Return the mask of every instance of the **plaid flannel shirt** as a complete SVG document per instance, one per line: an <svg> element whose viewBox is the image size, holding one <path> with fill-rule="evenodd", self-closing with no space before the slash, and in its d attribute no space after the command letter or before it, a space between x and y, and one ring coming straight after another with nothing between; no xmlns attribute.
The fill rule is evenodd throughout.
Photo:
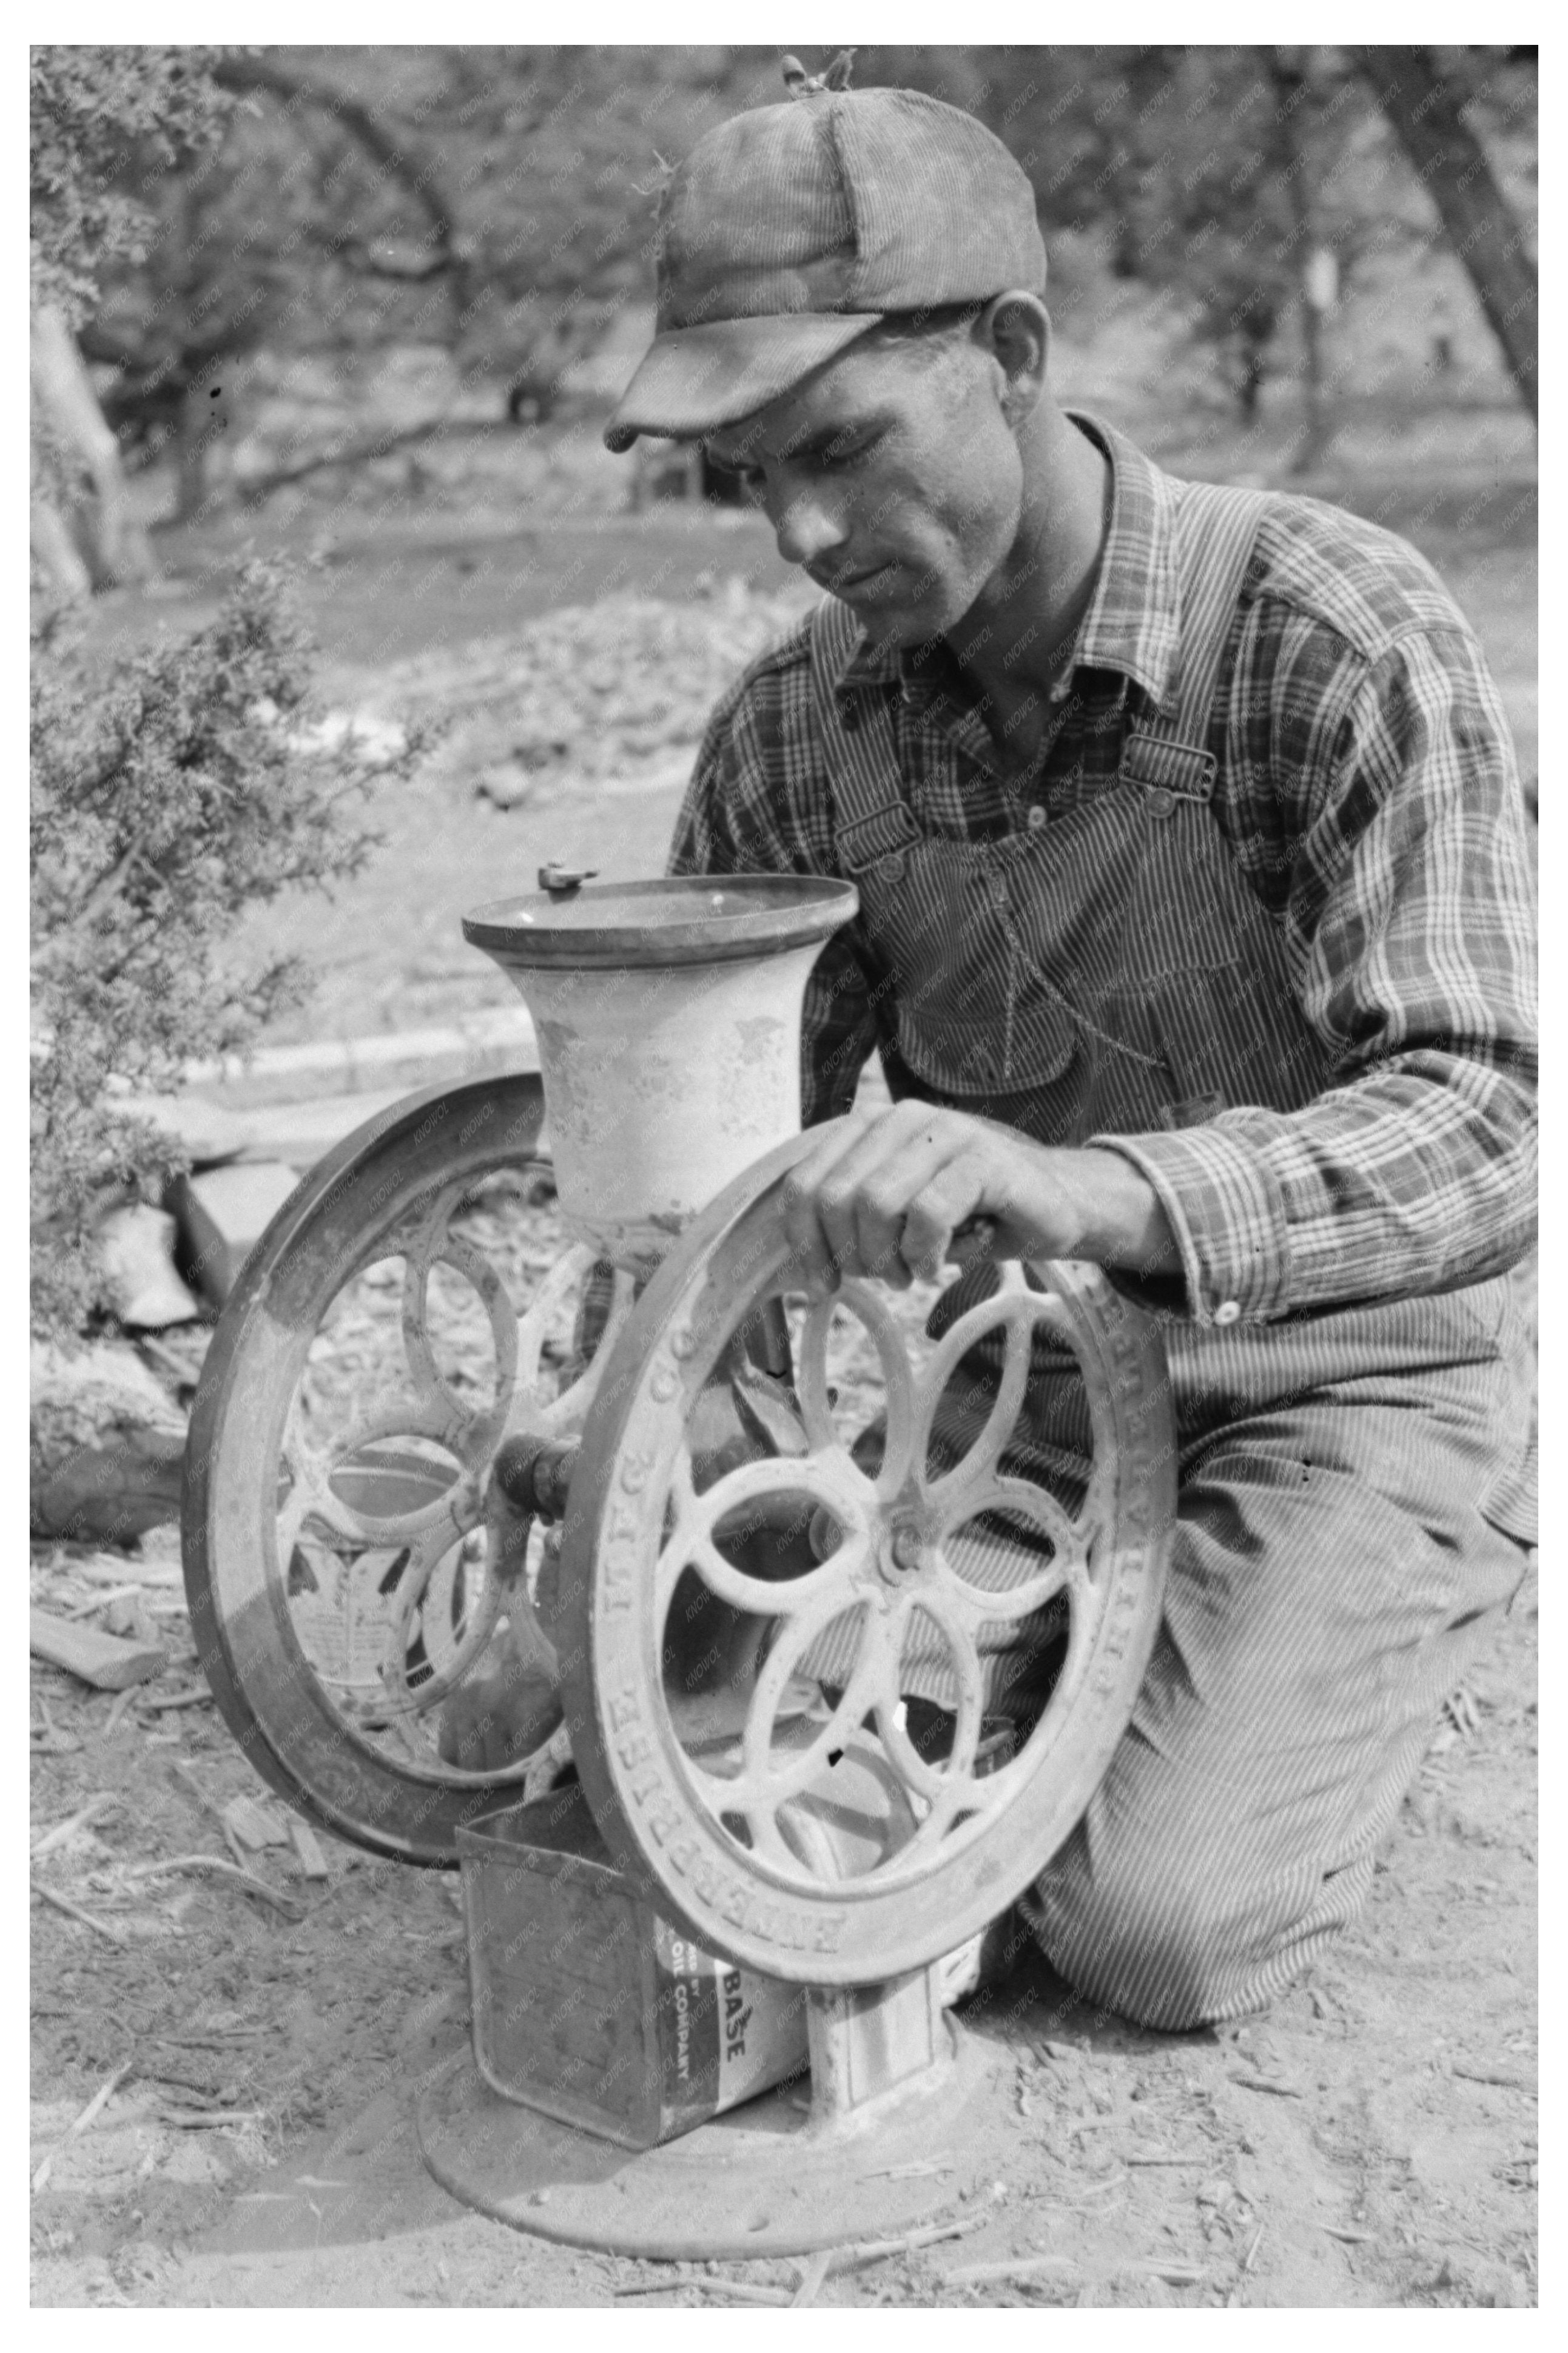
<svg viewBox="0 0 1568 2353"><path fill-rule="evenodd" d="M1506 718L1476 636L1425 558L1380 528L1310 500L1271 501L1226 649L1230 721L1212 807L1243 876L1281 927L1300 1011L1331 1056L1331 1086L1299 1112L1232 1107L1195 1128L1093 1138L1134 1161L1157 1191L1182 1251L1182 1299L1156 1298L1203 1324L1226 1302L1251 1321L1471 1285L1517 1264L1534 1240L1534 899L1521 795ZM863 637L839 689L891 696L900 776L926 832L974 841L1021 828L1037 801L1050 820L1115 779L1123 722L1165 698L1178 655L1179 621L1165 476L1125 438L1089 417L1076 418L1112 463L1112 512L1097 582L1055 710L1044 766L1023 797L998 776L993 740L951 656L872 655ZM670 872L837 872L804 624L747 670L712 714L675 833ZM807 1124L848 1108L863 1062L879 1046L894 1094L915 1091L899 1060L888 1015L889 979L861 926L851 924L826 947L807 986L803 1048L803 1110Z"/></svg>

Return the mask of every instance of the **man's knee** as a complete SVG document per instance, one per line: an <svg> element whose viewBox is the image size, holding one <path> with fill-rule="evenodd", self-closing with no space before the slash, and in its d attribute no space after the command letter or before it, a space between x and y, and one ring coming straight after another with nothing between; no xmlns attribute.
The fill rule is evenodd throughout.
<svg viewBox="0 0 1568 2353"><path fill-rule="evenodd" d="M1273 1978L1292 1974L1287 1957L1300 1916L1299 1906L1267 1902L1264 1891L1220 1866L1163 1877L1143 1856L1098 1857L1091 1873L1087 1841L1079 1830L1035 1883L1026 1910L1048 1959L1083 1998L1147 2027L1177 2031L1251 2011L1274 1989Z"/></svg>

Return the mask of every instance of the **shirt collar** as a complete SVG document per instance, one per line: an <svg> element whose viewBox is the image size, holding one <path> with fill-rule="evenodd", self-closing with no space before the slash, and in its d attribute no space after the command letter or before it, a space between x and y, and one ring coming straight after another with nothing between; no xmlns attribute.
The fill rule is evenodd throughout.
<svg viewBox="0 0 1568 2353"><path fill-rule="evenodd" d="M1120 671L1140 687L1163 713L1174 709L1180 640L1180 597L1173 531L1173 481L1122 434L1086 411L1068 410L1068 418L1106 454L1111 471L1110 516L1095 588L1078 637L1072 666ZM913 688L931 659L920 648L910 652L875 647L862 626L851 644L836 681L838 690L898 683Z"/></svg>

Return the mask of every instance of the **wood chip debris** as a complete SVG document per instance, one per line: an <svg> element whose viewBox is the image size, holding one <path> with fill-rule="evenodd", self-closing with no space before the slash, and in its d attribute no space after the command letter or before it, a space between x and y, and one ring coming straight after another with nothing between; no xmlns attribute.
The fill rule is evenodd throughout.
<svg viewBox="0 0 1568 2353"><path fill-rule="evenodd" d="M119 1585L108 1590L94 1595L85 1601L74 1604L63 1613L71 1621L84 1618L118 1601L140 1599L142 1589L139 1585L132 1583Z"/></svg>
<svg viewBox="0 0 1568 2353"><path fill-rule="evenodd" d="M1076 2273L1080 2267L1073 2258L1062 2254L1038 2253L946 2267L939 2275L947 2285L979 2285Z"/></svg>
<svg viewBox="0 0 1568 2353"><path fill-rule="evenodd" d="M46 2156L32 2178L32 2192L38 2195L47 2185L56 2159L72 2140L89 2129L110 2098L132 2071L133 2061L128 2060L110 2074L68 2126L54 2149Z"/></svg>
<svg viewBox="0 0 1568 2353"><path fill-rule="evenodd" d="M86 1827L106 1811L121 1805L122 1801L112 1792L101 1791L92 1795L69 1816L32 1839L30 1845L30 1860L36 1861L68 1841L79 1831Z"/></svg>
<svg viewBox="0 0 1568 2353"><path fill-rule="evenodd" d="M160 2121L174 2128L183 2130L214 2129L264 2121L266 2112L261 2109L192 2109L166 2106L159 2110Z"/></svg>
<svg viewBox="0 0 1568 2353"><path fill-rule="evenodd" d="M200 1807L220 1823L224 1820L223 1808L205 1788L191 1766L183 1759L171 1760L170 1770L178 1779L187 1793L195 1799Z"/></svg>
<svg viewBox="0 0 1568 2353"><path fill-rule="evenodd" d="M1283 2097L1300 2098L1304 2095L1300 2086L1282 2079L1272 2078L1258 2074L1227 2071L1227 2080L1239 2087Z"/></svg>
<svg viewBox="0 0 1568 2353"><path fill-rule="evenodd" d="M775 2306L790 2306L795 2300L795 2293L788 2290L744 2281L729 2280L721 2276L689 2275L668 2284L684 2287L694 2287L703 2294L729 2297L738 2302Z"/></svg>
<svg viewBox="0 0 1568 2353"><path fill-rule="evenodd" d="M131 1708L136 1695L135 1687L129 1687L115 1696L105 1718L99 1736L100 1739L107 1739L116 1731L121 1720Z"/></svg>
<svg viewBox="0 0 1568 2353"><path fill-rule="evenodd" d="M100 1689L119 1691L162 1675L168 1665L168 1652L160 1645L128 1641L78 1621L68 1620L34 1606L29 1609L29 1646L31 1653Z"/></svg>
<svg viewBox="0 0 1568 2353"><path fill-rule="evenodd" d="M994 2217L986 2211L967 2217L920 2226L897 2236L850 2243L834 2252L833 2268L852 2268L912 2253L925 2247L955 2240L985 2226Z"/></svg>
<svg viewBox="0 0 1568 2353"><path fill-rule="evenodd" d="M986 2225L993 2218L989 2212L918 2226L896 2236L844 2244L824 2252L811 2260L795 2291L700 2274L681 2273L666 2280L641 2282L615 2289L616 2298L638 2297L691 2288L715 2295L729 2295L740 2302L787 2306L805 2300L801 2292L818 2262L823 2266L812 2292L815 2295L830 2274L915 2253L926 2247L956 2240Z"/></svg>
<svg viewBox="0 0 1568 2353"><path fill-rule="evenodd" d="M209 1874L231 1880L295 1921L302 1917L298 1905L258 1876L225 1859L201 1854L192 1854L143 1864L126 1866L125 1876L137 1879L180 1873Z"/></svg>
<svg viewBox="0 0 1568 2353"><path fill-rule="evenodd" d="M797 2287L789 2300L793 2306L807 2306L813 2304L827 2275L832 2259L832 2250L823 2250L811 2256L804 2265Z"/></svg>
<svg viewBox="0 0 1568 2353"><path fill-rule="evenodd" d="M243 1846L256 1852L270 1847L289 1845L289 1833L285 1826L275 1819L249 1795L241 1793L226 1800L222 1810L224 1822Z"/></svg>
<svg viewBox="0 0 1568 2353"><path fill-rule="evenodd" d="M324 1852L312 1829L297 1816L290 1815L288 1827L289 1833L303 1878L314 1881L327 1881L330 1877L330 1872Z"/></svg>
<svg viewBox="0 0 1568 2353"><path fill-rule="evenodd" d="M129 1940L125 1930L117 1924L96 1915L76 1901L36 1878L30 1878L30 1890L34 1895L119 1947L125 1947Z"/></svg>
<svg viewBox="0 0 1568 2353"><path fill-rule="evenodd" d="M30 1743L35 1751L45 1754L67 1754L79 1751L83 1744L75 1736L62 1733L56 1726L47 1703L40 1694L37 1703L41 1720L40 1726L30 1726Z"/></svg>
<svg viewBox="0 0 1568 2353"><path fill-rule="evenodd" d="M140 1564L107 1556L97 1556L68 1559L57 1564L71 1575L109 1588L133 1580L135 1588L159 1589L184 1588L183 1571L176 1566L154 1563Z"/></svg>

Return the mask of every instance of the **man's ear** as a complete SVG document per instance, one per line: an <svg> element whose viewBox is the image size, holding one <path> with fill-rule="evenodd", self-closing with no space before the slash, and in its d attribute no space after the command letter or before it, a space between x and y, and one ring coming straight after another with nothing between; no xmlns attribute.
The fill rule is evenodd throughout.
<svg viewBox="0 0 1568 2353"><path fill-rule="evenodd" d="M1049 316L1039 296L1019 290L1010 290L994 298L975 322L974 338L995 357L1005 375L1004 408L1009 423L1016 427L1036 406L1045 389L1051 332Z"/></svg>

